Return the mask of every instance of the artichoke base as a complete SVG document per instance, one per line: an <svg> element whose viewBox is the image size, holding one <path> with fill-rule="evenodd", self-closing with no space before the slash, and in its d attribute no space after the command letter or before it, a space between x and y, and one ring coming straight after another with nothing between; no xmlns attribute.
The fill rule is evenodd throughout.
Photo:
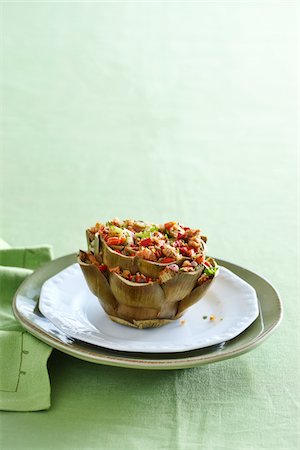
<svg viewBox="0 0 300 450"><path fill-rule="evenodd" d="M175 321L175 319L158 319L132 320L134 321L130 322L124 319L122 319L118 317L109 315L110 319L115 322L122 325L128 326L134 328L140 329L153 328L157 328L167 324L173 321Z"/></svg>

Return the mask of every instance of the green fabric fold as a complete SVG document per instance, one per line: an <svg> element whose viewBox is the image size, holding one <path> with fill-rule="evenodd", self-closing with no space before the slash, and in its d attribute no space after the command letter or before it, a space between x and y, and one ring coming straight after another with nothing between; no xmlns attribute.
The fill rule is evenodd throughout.
<svg viewBox="0 0 300 450"><path fill-rule="evenodd" d="M52 259L52 248L48 246L12 249L4 241L0 240L0 363L1 367L0 388L0 409L14 411L36 411L50 408L50 384L47 367L47 361L51 353L52 348L38 340L23 330L21 326L14 317L12 310L12 300L15 292L25 278L35 269L44 263Z"/></svg>

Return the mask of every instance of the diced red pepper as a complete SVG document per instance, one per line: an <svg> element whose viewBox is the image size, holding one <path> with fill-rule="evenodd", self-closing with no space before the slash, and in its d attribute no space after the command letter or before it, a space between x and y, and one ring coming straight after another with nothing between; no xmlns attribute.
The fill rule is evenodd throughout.
<svg viewBox="0 0 300 450"><path fill-rule="evenodd" d="M164 227L168 230L169 230L177 223L175 222L168 222L164 224Z"/></svg>
<svg viewBox="0 0 300 450"><path fill-rule="evenodd" d="M205 258L205 256L203 255L199 255L198 257L197 255L196 261L199 265L200 264L204 262Z"/></svg>
<svg viewBox="0 0 300 450"><path fill-rule="evenodd" d="M203 261L203 264L207 267L209 268L213 266L207 261Z"/></svg>
<svg viewBox="0 0 300 450"><path fill-rule="evenodd" d="M147 247L152 244L152 239L150 238L145 238L146 239L142 239L140 242L141 247L142 246Z"/></svg>
<svg viewBox="0 0 300 450"><path fill-rule="evenodd" d="M98 267L101 272L105 272L107 270L107 266L103 264L99 265Z"/></svg>
<svg viewBox="0 0 300 450"><path fill-rule="evenodd" d="M126 242L126 238L122 237L117 237L113 236L115 237L110 237L107 239L107 243L109 246L114 245L112 246L119 245L120 245Z"/></svg>
<svg viewBox="0 0 300 450"><path fill-rule="evenodd" d="M179 231L178 235L178 239L181 239L185 237L185 233L180 233Z"/></svg>
<svg viewBox="0 0 300 450"><path fill-rule="evenodd" d="M175 261L177 260L171 257L166 257L164 258L159 262L164 263L170 263Z"/></svg>
<svg viewBox="0 0 300 450"><path fill-rule="evenodd" d="M179 249L181 254L184 256L190 257L194 255L195 251L193 250L195 249L189 248L185 246L186 247L180 247Z"/></svg>
<svg viewBox="0 0 300 450"><path fill-rule="evenodd" d="M188 248L189 247L183 246L179 248L181 254L185 256L188 256Z"/></svg>
<svg viewBox="0 0 300 450"><path fill-rule="evenodd" d="M178 240L175 241L174 244L173 244L175 248L179 247L183 247L184 246L184 242L183 241L178 239Z"/></svg>

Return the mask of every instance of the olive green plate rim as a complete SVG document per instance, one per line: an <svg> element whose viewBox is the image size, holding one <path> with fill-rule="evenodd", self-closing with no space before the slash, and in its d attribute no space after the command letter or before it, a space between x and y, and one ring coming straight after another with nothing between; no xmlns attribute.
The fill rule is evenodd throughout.
<svg viewBox="0 0 300 450"><path fill-rule="evenodd" d="M13 301L13 311L16 318L29 333L54 348L74 357L93 363L136 369L149 369L164 370L190 368L201 365L220 361L239 356L254 349L273 333L280 323L282 318L282 305L280 297L275 288L264 278L251 271L240 266L221 259L215 258L218 264L227 268L253 286L257 291L260 310L260 315L258 319L263 324L261 330L253 337L247 339L247 331L254 327L254 324L234 339L224 345L175 354L156 354L154 358L144 353L135 354L128 352L120 352L102 348L76 341L69 343L65 343L51 335L26 318L17 307L18 296L24 296L30 286L35 288L35 292L40 292L41 286L46 280L70 265L76 262L76 254L71 254L56 259L40 267L24 280L15 294ZM234 340L233 349L230 348ZM37 300L32 296L31 300Z"/></svg>

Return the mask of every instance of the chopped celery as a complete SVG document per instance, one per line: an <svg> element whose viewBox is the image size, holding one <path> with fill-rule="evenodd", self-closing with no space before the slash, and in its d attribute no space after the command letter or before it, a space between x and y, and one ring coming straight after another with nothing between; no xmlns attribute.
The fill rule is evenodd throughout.
<svg viewBox="0 0 300 450"><path fill-rule="evenodd" d="M159 229L155 226L151 226L150 229L148 226L145 230L135 234L136 237L142 238L146 238L150 237L151 233L158 230Z"/></svg>
<svg viewBox="0 0 300 450"><path fill-rule="evenodd" d="M109 225L109 232L112 232L114 235L121 236L123 235L123 229L118 227L114 225Z"/></svg>
<svg viewBox="0 0 300 450"><path fill-rule="evenodd" d="M135 236L139 238L143 238L150 237L150 230L146 230L135 234Z"/></svg>
<svg viewBox="0 0 300 450"><path fill-rule="evenodd" d="M208 268L205 268L204 273L209 276L212 277L215 275L218 269L218 267L212 267Z"/></svg>

